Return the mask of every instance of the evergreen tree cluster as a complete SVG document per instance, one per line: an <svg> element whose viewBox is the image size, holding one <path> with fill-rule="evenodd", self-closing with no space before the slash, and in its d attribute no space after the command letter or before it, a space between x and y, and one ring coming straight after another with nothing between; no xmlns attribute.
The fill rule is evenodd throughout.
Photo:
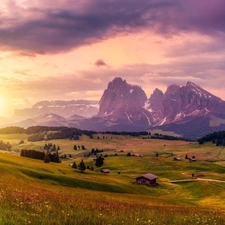
<svg viewBox="0 0 225 225"><path fill-rule="evenodd" d="M82 134L89 136L90 138L94 136L92 135L97 133L93 131L81 130L77 128L63 127L58 127L38 126L32 126L25 129L20 127L12 126L11 127L1 128L0 130L0 134L13 134L18 133L31 135L28 137L28 141L33 141L31 142L38 141L46 140L59 139L68 139L79 140L79 136L84 135Z"/></svg>
<svg viewBox="0 0 225 225"><path fill-rule="evenodd" d="M55 144L50 143L46 143L44 146L44 150L47 150L51 152L59 151L60 149L59 145L57 148Z"/></svg>
<svg viewBox="0 0 225 225"><path fill-rule="evenodd" d="M217 145L215 146L225 146L225 131L217 131L219 132L214 132L203 137L199 139L198 138L198 143L200 144L204 144L206 142L212 142L212 143Z"/></svg>
<svg viewBox="0 0 225 225"><path fill-rule="evenodd" d="M11 150L12 147L9 142L5 143L2 141L0 141L0 149L3 150Z"/></svg>
<svg viewBox="0 0 225 225"><path fill-rule="evenodd" d="M0 128L0 134L14 134L21 133L19 134L25 133L25 129L20 127L13 126L9 126L11 127Z"/></svg>
<svg viewBox="0 0 225 225"><path fill-rule="evenodd" d="M92 155L98 155L96 154L104 152L104 150L99 150L97 147L96 149L92 148L91 151L92 152L90 152L86 155L84 156L87 157L88 157Z"/></svg>
<svg viewBox="0 0 225 225"><path fill-rule="evenodd" d="M46 153L34 150L29 150L23 149L22 148L20 156L21 155L23 157L31 158L40 160L44 160L45 162L46 155L48 155L49 161L58 163L60 162L59 156L57 152L53 153L54 154L48 153Z"/></svg>
<svg viewBox="0 0 225 225"><path fill-rule="evenodd" d="M93 172L94 169L91 165L91 168L88 164L87 167L82 159L81 162L77 165L75 161L73 163L71 167L75 169L78 169L82 171L82 172L87 169L92 170Z"/></svg>
<svg viewBox="0 0 225 225"><path fill-rule="evenodd" d="M164 135L157 133L155 133L152 135L151 136L152 139L156 139L171 140L188 140L181 137L177 137L168 135Z"/></svg>
<svg viewBox="0 0 225 225"><path fill-rule="evenodd" d="M84 145L80 146L78 145L74 145L73 149L76 150L81 150L79 149L83 150L87 150L86 149Z"/></svg>
<svg viewBox="0 0 225 225"><path fill-rule="evenodd" d="M115 135L128 136L132 136L136 137L148 135L151 135L151 133L146 131L136 132L126 132L124 131L120 132L114 131L107 131L105 132L100 132L103 134L111 134Z"/></svg>
<svg viewBox="0 0 225 225"><path fill-rule="evenodd" d="M44 139L44 134L42 133L37 133L33 134L28 137L28 141L33 142L39 141L43 141Z"/></svg>
<svg viewBox="0 0 225 225"><path fill-rule="evenodd" d="M37 159L42 160L44 159L45 153L43 152L38 151L34 150L30 150L22 149L20 155L21 156L29 158Z"/></svg>
<svg viewBox="0 0 225 225"><path fill-rule="evenodd" d="M67 130L61 131L48 133L46 136L46 140L61 139L67 139L69 138L71 140L79 140L79 136L82 135L77 132L72 130L73 129L69 129Z"/></svg>
<svg viewBox="0 0 225 225"><path fill-rule="evenodd" d="M47 133L53 131L54 133L57 132L62 132L67 134L67 136L70 136L72 134L78 135L79 136L83 134L85 132L81 130L76 128L62 127L58 127L42 126L31 126L24 130L24 133L28 134L43 133Z"/></svg>

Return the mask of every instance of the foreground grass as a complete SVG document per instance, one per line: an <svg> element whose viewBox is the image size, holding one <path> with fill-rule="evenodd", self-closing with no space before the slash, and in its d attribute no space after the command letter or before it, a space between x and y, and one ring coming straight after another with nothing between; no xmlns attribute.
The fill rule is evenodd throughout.
<svg viewBox="0 0 225 225"><path fill-rule="evenodd" d="M224 211L202 209L197 207L185 206L177 206L165 204L156 198L146 196L109 193L105 192L97 192L73 188L59 187L52 187L35 182L24 181L23 179L18 179L8 176L1 177L0 192L1 207L0 210L0 223L3 224L88 224L163 224L224 224L225 220Z"/></svg>
<svg viewBox="0 0 225 225"><path fill-rule="evenodd" d="M17 155L5 153L0 153L0 224L76 224L102 224L129 224L154 224L158 225L167 224L225 224L225 183L192 181L194 182L170 183L170 180L191 178L191 173L209 178L225 180L225 169L218 157L223 160L223 151L211 145L200 146L195 143L163 141L157 140L145 140L138 138L117 137L109 138L89 139L83 136L80 141L60 140L55 140L53 144L60 145L61 153L73 153L75 158L66 160L59 164L51 163L45 165L42 161L24 158ZM86 151L75 151L71 149L74 144L85 145L89 151L92 147L102 149L110 156L105 159L104 166L93 171L86 170L83 174L67 165L74 161L79 162L83 158L87 165L94 166L94 162L92 158L81 157ZM148 172L157 174L159 186L149 187L135 184L135 177ZM22 136L4 136L4 140L10 140L13 144L13 150L19 150L26 146L36 150L43 146L43 142L32 143L25 141L24 145L17 145ZM201 157L202 161L191 163L183 159L186 154ZM127 152L143 154L145 157L126 157ZM102 168L107 168L111 170L110 174L99 173ZM174 156L182 156L182 161L176 162L172 160ZM159 158L154 155L159 152Z"/></svg>

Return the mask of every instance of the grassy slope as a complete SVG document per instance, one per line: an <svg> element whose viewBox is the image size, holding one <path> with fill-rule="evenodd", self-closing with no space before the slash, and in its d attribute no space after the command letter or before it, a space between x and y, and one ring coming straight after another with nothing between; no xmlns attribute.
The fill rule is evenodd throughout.
<svg viewBox="0 0 225 225"><path fill-rule="evenodd" d="M155 224L169 224L171 220L175 221L179 224L194 224L201 219L202 224L211 224L212 219L219 224L224 224L223 210L225 210L225 183L205 182L197 182L170 183L169 180L184 179L189 179L192 173L207 178L221 179L225 180L225 168L219 164L223 163L225 156L222 148L213 146L209 144L200 147L197 143L190 143L179 141L166 141L105 135L104 140L101 134L100 139L91 139L83 136L80 141L60 140L54 140L53 143L60 146L60 153L73 154L74 159L66 160L59 164L51 163L46 165L41 161L21 157L16 154L0 153L0 197L1 201L0 212L0 221L13 224L28 224L28 220L33 224L60 224L64 223L71 224L121 224L123 220L125 224L141 224L139 222L151 224L153 219ZM109 155L105 160L104 166L93 171L86 170L83 174L67 166L74 161L79 163L83 155L92 148L104 149L104 153ZM25 140L27 135L0 135L0 140L9 141L13 146L13 150L19 150L23 148L34 149L39 149L45 144L41 142L30 143ZM159 186L155 187L149 187L135 184L135 177L148 172L157 174ZM183 158L186 154L191 157L193 155L202 160L195 163L190 163ZM84 145L88 150L73 151L73 145ZM143 154L145 157L126 157L127 152ZM92 158L84 158L85 164L95 166ZM111 174L103 174L99 172L103 167L111 170ZM176 156L182 157L182 161L177 162L172 160ZM42 213L44 212L54 215L50 219ZM26 141L22 145L17 145L21 139ZM156 152L160 153L159 157L155 157Z"/></svg>

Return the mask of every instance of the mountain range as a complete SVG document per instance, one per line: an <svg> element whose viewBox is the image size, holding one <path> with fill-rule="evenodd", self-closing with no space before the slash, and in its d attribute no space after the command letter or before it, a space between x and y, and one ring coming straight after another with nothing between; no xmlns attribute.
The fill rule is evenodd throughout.
<svg viewBox="0 0 225 225"><path fill-rule="evenodd" d="M56 114L65 118L67 118L75 115L83 117L81 118L91 117L97 114L99 109L99 101L81 100L77 100L65 101L60 100L56 101L44 101L38 102L30 108L20 109L16 109L14 113L13 118L14 121L18 121L26 119L45 115L46 114Z"/></svg>
<svg viewBox="0 0 225 225"><path fill-rule="evenodd" d="M158 130L176 133L176 134L186 138L195 139L212 132L225 129L225 101L210 93L194 83L188 81L185 86L170 85L164 93L160 90L156 88L150 97L148 98L142 88L138 86L129 84L121 78L117 77L109 83L102 96L99 102L95 101L87 101L83 100L75 101L43 101L37 103L31 108L16 110L13 118L17 121L14 125L26 127L35 125L56 126L64 126L75 127L88 130L101 131L137 131L150 130L148 131Z"/></svg>

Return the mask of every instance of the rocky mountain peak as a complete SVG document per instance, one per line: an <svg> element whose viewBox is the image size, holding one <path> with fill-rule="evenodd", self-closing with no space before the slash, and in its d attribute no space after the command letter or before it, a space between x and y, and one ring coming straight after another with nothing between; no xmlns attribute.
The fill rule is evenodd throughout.
<svg viewBox="0 0 225 225"><path fill-rule="evenodd" d="M184 86L185 92L193 93L191 94L196 95L200 98L205 99L211 99L215 101L221 101L221 102L223 101L219 98L213 95L199 86L189 81L188 81L185 87Z"/></svg>
<svg viewBox="0 0 225 225"><path fill-rule="evenodd" d="M153 91L153 93L150 97L148 101L147 101L145 105L146 109L150 110L150 112L155 111L160 108L161 108L164 97L164 95L162 91L157 88Z"/></svg>
<svg viewBox="0 0 225 225"><path fill-rule="evenodd" d="M180 95L180 86L175 84L171 84L173 85L170 85L167 89L165 93L165 96L173 96L173 97L177 95Z"/></svg>
<svg viewBox="0 0 225 225"><path fill-rule="evenodd" d="M154 89L152 96L151 94L150 98L153 97L160 97L164 95L162 91L160 89L156 88L155 87L155 91Z"/></svg>
<svg viewBox="0 0 225 225"><path fill-rule="evenodd" d="M129 84L119 76L109 83L107 88L104 92L101 98L100 103L100 107L99 111L98 116L105 117L111 120L121 119L124 120L128 120L130 124L135 120L140 120L143 116L143 107L147 99L145 92L143 91L141 87L134 85ZM144 115L145 119L146 121L146 115Z"/></svg>
<svg viewBox="0 0 225 225"><path fill-rule="evenodd" d="M117 88L122 86L126 86L127 84L126 80L124 80L120 77L118 77L114 78L110 83L109 81L108 88Z"/></svg>

